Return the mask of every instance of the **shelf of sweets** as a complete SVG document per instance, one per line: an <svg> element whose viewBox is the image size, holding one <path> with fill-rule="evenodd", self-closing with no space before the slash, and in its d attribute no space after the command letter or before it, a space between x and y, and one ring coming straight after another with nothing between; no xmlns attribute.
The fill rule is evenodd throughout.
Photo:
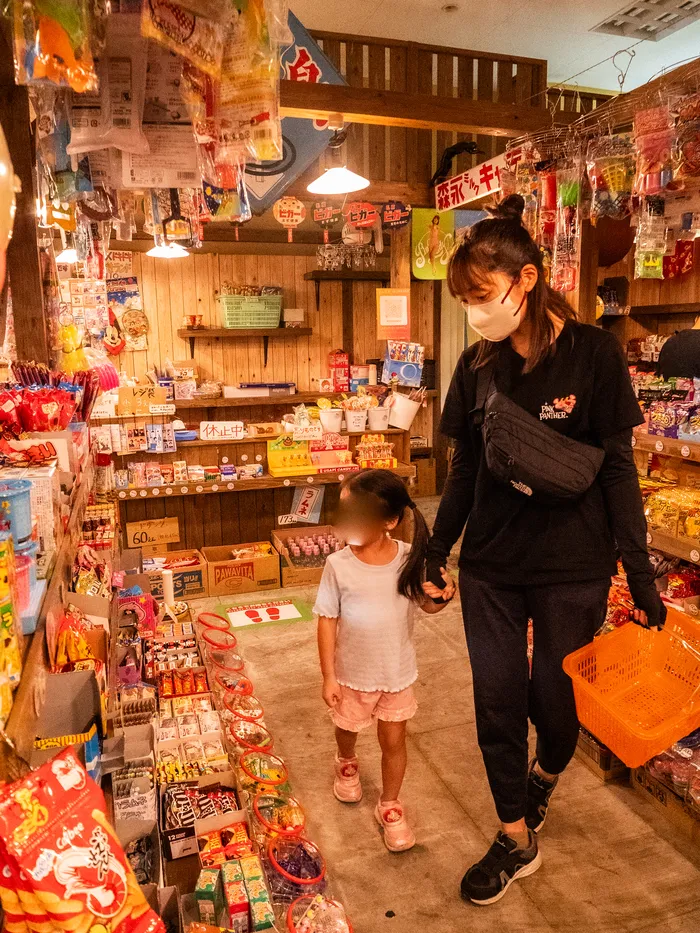
<svg viewBox="0 0 700 933"><path fill-rule="evenodd" d="M46 699L46 677L49 672L45 633L46 615L51 608L63 605L63 597L69 587L74 556L82 535L82 522L93 484L94 470L91 459L83 471L81 481L74 493L68 524L58 548L51 578L47 582L46 590L38 616L36 630L33 635L25 636L25 651L20 682L15 694L12 709L5 728L6 735L14 745L14 752L7 742L0 742L0 780L15 780L23 776L28 769L26 762L30 755L41 710ZM22 625L19 618L17 624Z"/></svg>
<svg viewBox="0 0 700 933"><path fill-rule="evenodd" d="M664 553L696 564L700 563L700 540L674 536L655 530L649 529L647 533L647 540L648 546Z"/></svg>
<svg viewBox="0 0 700 933"><path fill-rule="evenodd" d="M222 397L205 399L201 398L182 400L175 400L173 403L178 411L194 409L233 408L252 407L284 407L289 408L302 403L310 403L315 404L319 398L331 398L343 393L333 393L313 391L297 393L292 395L252 396L229 398ZM119 421L129 421L163 419L173 417L166 415L115 415L108 418L92 418L89 424L104 424ZM425 398L436 398L438 393L436 389L428 389L425 393Z"/></svg>
<svg viewBox="0 0 700 933"><path fill-rule="evenodd" d="M177 449L186 448L217 448L265 443L269 440L274 440L284 435L281 434L267 435L261 434L223 441L219 440L198 440L177 442ZM176 452L156 452L145 450L115 453L114 456L137 459L144 455L159 456L170 456L176 459ZM379 432L364 431L360 432L339 432L344 437L355 437L359 438L369 433L381 433L385 435L401 435L405 433L404 429L396 428L386 428Z"/></svg>
<svg viewBox="0 0 700 933"><path fill-rule="evenodd" d="M639 431L635 431L632 442L633 447L637 450L669 456L700 463L700 441L694 442L674 439L661 436L651 435Z"/></svg>
<svg viewBox="0 0 700 933"><path fill-rule="evenodd" d="M306 474L297 476L275 477L265 473L260 478L225 480L214 483L185 481L175 484L139 487L114 490L119 502L134 499L168 498L192 495L219 494L230 492L239 492L296 486L317 485L328 485L340 483L348 472L356 471L356 464L353 469L329 473ZM390 469L402 478L415 478L416 467L400 462L396 467Z"/></svg>

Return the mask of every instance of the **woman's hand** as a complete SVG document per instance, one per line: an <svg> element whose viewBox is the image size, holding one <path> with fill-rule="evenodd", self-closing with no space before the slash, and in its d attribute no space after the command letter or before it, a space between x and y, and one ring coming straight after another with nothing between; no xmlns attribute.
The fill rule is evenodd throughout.
<svg viewBox="0 0 700 933"><path fill-rule="evenodd" d="M445 587L441 589L433 583L429 581L424 582L422 585L424 593L430 598L436 600L442 600L447 603L454 597L456 589L456 585L453 577L448 573L444 567L440 567L440 571L442 578L445 582Z"/></svg>
<svg viewBox="0 0 700 933"><path fill-rule="evenodd" d="M341 686L334 677L328 676L324 678L322 692L323 699L327 706L332 709L340 702L341 696Z"/></svg>

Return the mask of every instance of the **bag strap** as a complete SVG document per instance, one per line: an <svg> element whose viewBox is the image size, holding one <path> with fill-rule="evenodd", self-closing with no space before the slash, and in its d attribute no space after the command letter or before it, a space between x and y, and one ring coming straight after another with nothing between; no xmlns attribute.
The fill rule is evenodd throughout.
<svg viewBox="0 0 700 933"><path fill-rule="evenodd" d="M494 379L495 367L493 363L489 363L477 370L477 377L475 407L469 414L471 420L475 427L479 428L483 425L484 417L484 411L488 398L495 392Z"/></svg>

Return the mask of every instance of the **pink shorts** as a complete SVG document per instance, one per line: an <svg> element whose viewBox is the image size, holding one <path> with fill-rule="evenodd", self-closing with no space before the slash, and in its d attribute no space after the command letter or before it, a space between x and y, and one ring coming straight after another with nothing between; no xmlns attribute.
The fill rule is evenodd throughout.
<svg viewBox="0 0 700 933"><path fill-rule="evenodd" d="M334 724L341 729L352 732L358 732L371 726L374 720L389 722L401 722L411 719L415 714L418 707L412 686L395 693L376 691L371 692L359 691L341 684L341 699L336 707L330 711Z"/></svg>

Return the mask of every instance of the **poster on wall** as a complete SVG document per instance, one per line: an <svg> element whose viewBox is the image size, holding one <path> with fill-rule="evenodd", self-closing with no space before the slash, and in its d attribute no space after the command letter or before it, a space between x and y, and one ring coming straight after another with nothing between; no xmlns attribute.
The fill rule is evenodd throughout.
<svg viewBox="0 0 700 933"><path fill-rule="evenodd" d="M412 215L412 272L417 279L428 280L446 279L448 262L454 245L454 212L439 213L430 209L414 209Z"/></svg>
<svg viewBox="0 0 700 933"><path fill-rule="evenodd" d="M283 157L279 162L247 163L245 178L252 210L257 215L264 213L278 200L288 187L322 155L332 134L326 121L285 117L282 121L283 147ZM290 10L288 20L294 41L282 52L280 77L284 80L331 84L345 84L343 77L294 14Z"/></svg>
<svg viewBox="0 0 700 933"><path fill-rule="evenodd" d="M107 280L107 296L109 311L114 319L114 324L124 342L123 349L128 350L144 350L148 348L148 341L147 337L149 326L147 317L143 310L142 300L136 275Z"/></svg>
<svg viewBox="0 0 700 933"><path fill-rule="evenodd" d="M376 289L377 313L377 339L410 340L410 289L388 289Z"/></svg>

